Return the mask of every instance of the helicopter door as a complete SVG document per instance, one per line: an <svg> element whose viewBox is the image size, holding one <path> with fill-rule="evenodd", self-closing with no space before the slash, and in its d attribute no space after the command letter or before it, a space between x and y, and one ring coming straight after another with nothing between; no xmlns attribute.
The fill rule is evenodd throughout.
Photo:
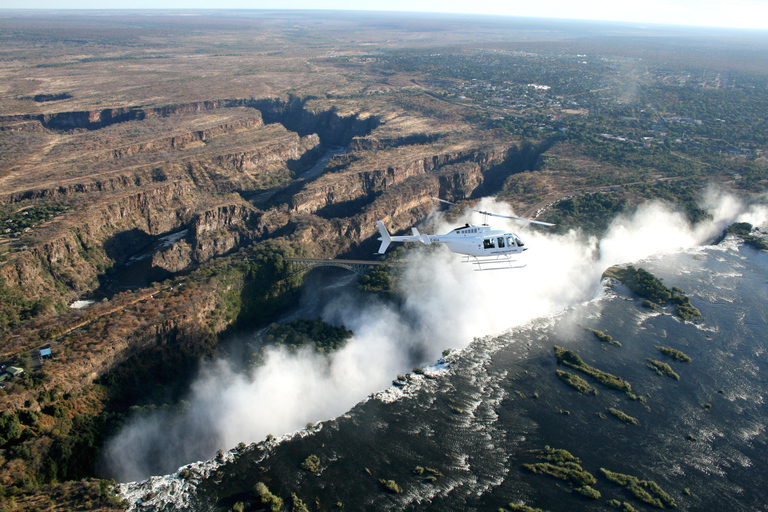
<svg viewBox="0 0 768 512"><path fill-rule="evenodd" d="M498 237L497 240L497 246L500 248L504 248L505 246L505 244L504 237Z"/></svg>

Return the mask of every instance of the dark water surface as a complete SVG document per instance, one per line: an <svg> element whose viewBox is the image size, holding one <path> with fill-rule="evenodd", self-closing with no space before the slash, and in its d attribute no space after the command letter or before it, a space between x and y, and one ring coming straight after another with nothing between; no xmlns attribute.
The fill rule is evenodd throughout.
<svg viewBox="0 0 768 512"><path fill-rule="evenodd" d="M447 355L444 364L427 370L427 376L412 374L406 384L371 396L346 414L284 440L262 443L225 454L223 464L209 462L191 466L193 478L157 477L139 486L122 487L132 502L151 490L156 494L140 508L146 510L228 510L238 501L248 510L264 509L252 488L257 481L265 482L272 492L284 498L289 511L293 492L313 510L386 510L495 511L513 501L550 511L615 510L606 504L610 498L628 502L638 510L653 510L601 475L600 467L654 481L675 499L679 510L699 511L718 510L745 511L768 510L768 453L766 439L768 375L765 370L768 342L768 256L728 240L723 245L663 256L636 264L661 277L667 286L680 286L704 316L698 324L681 322L669 307L654 313L622 285L614 284L603 297L498 336L475 340L467 349ZM586 363L627 380L636 394L646 398L645 405L582 376L599 390L598 396L581 395L557 379L554 344L576 351ZM574 492L572 483L524 470L523 463L539 462L533 452L547 445L569 450L598 481L593 485L603 496L594 502ZM646 357L666 362L681 376L679 381L655 373L646 366ZM691 356L691 363L677 362L661 354L655 346L670 346ZM612 406L639 420L639 426L623 423L605 411ZM300 467L310 453L318 456L322 464L318 475ZM620 342L622 347L602 343L584 327L601 330ZM440 474L433 483L412 472L418 466L436 469ZM388 492L380 480L394 480L403 490L398 494Z"/></svg>

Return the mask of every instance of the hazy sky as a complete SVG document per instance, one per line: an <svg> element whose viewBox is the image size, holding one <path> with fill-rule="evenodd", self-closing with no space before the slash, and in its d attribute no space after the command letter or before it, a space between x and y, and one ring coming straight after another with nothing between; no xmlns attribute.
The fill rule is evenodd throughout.
<svg viewBox="0 0 768 512"><path fill-rule="evenodd" d="M326 9L407 11L491 14L511 16L605 20L687 25L768 29L768 0L644 0L640 1L598 0L395 0L373 3L357 0L115 0L0 0L0 8L26 9L31 8L62 9L159 9Z"/></svg>

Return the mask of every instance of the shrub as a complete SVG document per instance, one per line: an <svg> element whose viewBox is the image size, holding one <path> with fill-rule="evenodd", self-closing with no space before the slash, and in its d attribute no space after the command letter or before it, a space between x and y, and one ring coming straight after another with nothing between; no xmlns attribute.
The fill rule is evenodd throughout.
<svg viewBox="0 0 768 512"><path fill-rule="evenodd" d="M295 493L291 493L292 501L292 512L309 512L309 508L307 506Z"/></svg>
<svg viewBox="0 0 768 512"><path fill-rule="evenodd" d="M313 473L319 473L321 466L321 462L319 457L315 454L311 454L302 462L301 467L304 469Z"/></svg>
<svg viewBox="0 0 768 512"><path fill-rule="evenodd" d="M576 492L592 500L596 500L601 498L601 493L595 489L587 485L575 488Z"/></svg>
<svg viewBox="0 0 768 512"><path fill-rule="evenodd" d="M259 482L255 485L254 490L255 494L260 497L261 502L266 505L273 512L279 512L283 507L284 503L282 499L271 492L263 482Z"/></svg>
<svg viewBox="0 0 768 512"><path fill-rule="evenodd" d="M388 480L380 479L379 481L388 492L395 494L399 494L403 492L403 489L393 480Z"/></svg>

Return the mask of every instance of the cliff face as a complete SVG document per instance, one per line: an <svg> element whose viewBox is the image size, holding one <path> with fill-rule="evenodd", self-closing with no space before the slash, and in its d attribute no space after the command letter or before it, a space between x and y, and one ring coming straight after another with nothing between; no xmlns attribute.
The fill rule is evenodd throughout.
<svg viewBox="0 0 768 512"><path fill-rule="evenodd" d="M435 173L446 167L467 162L473 165L465 167L455 167L455 172L441 175L440 197L469 198L477 187L483 182L483 174L493 166L503 164L508 152L502 149L489 151L465 150L453 151L421 157L417 159L389 166L385 169L364 170L355 172L354 167L350 170L338 173L327 173L294 194L290 200L290 206L293 211L304 213L313 213L333 204L353 201L362 197L376 195L395 185L417 176Z"/></svg>
<svg viewBox="0 0 768 512"><path fill-rule="evenodd" d="M221 100L156 107L135 107L94 112L49 114L40 118L0 120L0 124L39 123L48 139L46 149L0 178L1 202L16 208L42 201L66 201L70 207L68 215L45 223L23 236L27 251L11 253L0 266L0 277L7 287L24 291L30 298L51 298L60 304L101 289L139 261L147 279L164 279L271 237L280 237L306 255L330 257L353 252L376 233L376 220L383 220L393 232L413 226L434 208L433 197L457 200L474 197L499 178L514 172L520 149L507 144L474 141L447 125L434 125L400 115L374 116L361 110L320 107L318 102L289 97L265 100ZM346 153L332 158L326 172L303 174L334 145L344 146ZM55 169L69 169L62 177ZM30 181L28 173L41 177Z"/></svg>

